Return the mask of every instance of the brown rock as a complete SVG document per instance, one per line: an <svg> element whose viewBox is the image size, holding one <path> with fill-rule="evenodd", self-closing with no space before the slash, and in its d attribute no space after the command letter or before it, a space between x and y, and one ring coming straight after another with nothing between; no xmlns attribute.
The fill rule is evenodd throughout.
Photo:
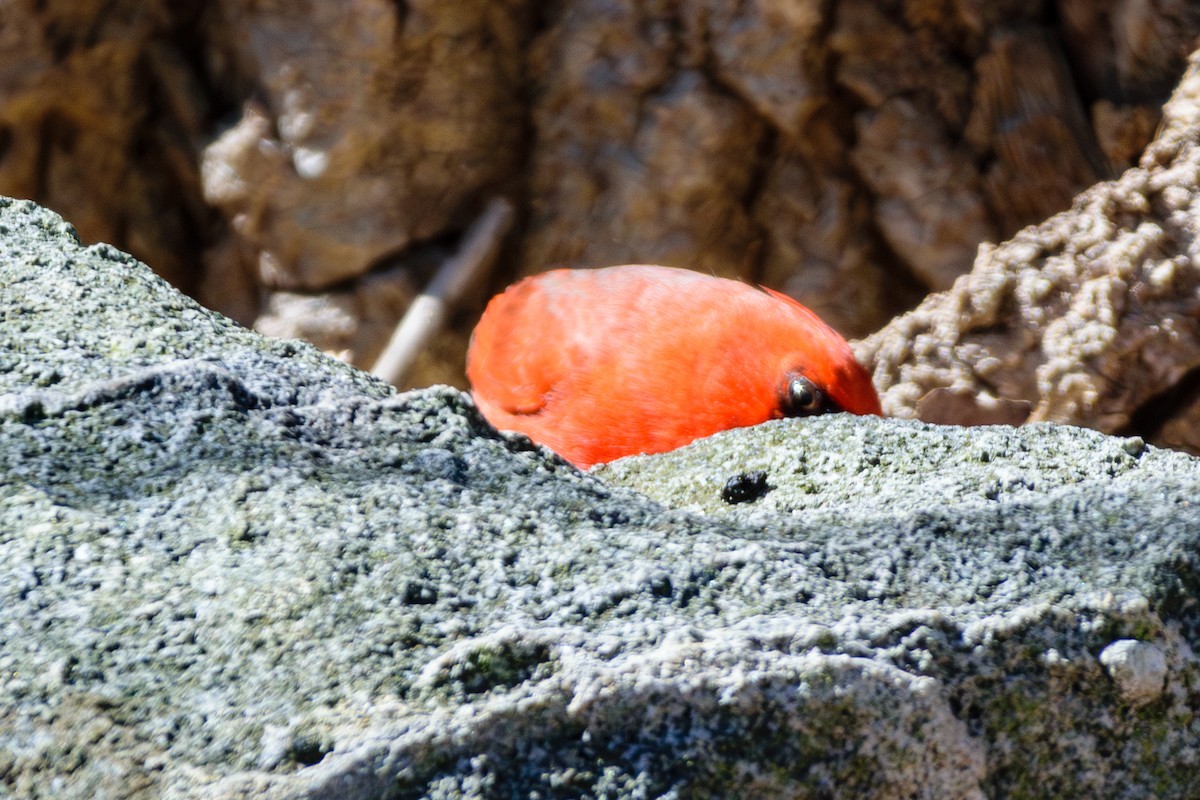
<svg viewBox="0 0 1200 800"><path fill-rule="evenodd" d="M971 89L971 73L955 55L959 48L973 54L980 48L979 40L984 31L982 21L957 11L947 11L942 3L909 4L908 9L866 0L845 0L835 5L835 22L829 37L829 45L837 65L835 76L838 85L852 93L860 104L868 108L879 108L891 98L919 96L926 100L951 128L961 128L966 119Z"/></svg>
<svg viewBox="0 0 1200 800"><path fill-rule="evenodd" d="M1200 393L1196 389L1195 373L1189 377L1190 390L1179 397L1177 404L1163 408L1162 418L1146 420L1150 424L1159 423L1152 435L1153 441L1161 446L1200 454Z"/></svg>
<svg viewBox="0 0 1200 800"><path fill-rule="evenodd" d="M211 103L180 52L168 43L180 28L204 28L200 4L159 0L104 2L97 0L5 3L0 18L0 193L36 200L65 216L87 241L108 241L129 249L152 264L159 273L184 290L195 291L202 237L209 216L200 199L197 155Z"/></svg>
<svg viewBox="0 0 1200 800"><path fill-rule="evenodd" d="M1153 138L1160 119L1159 108L1141 105L1119 106L1107 100L1099 100L1092 106L1092 118L1098 144L1109 164L1111 170L1116 172L1135 162Z"/></svg>
<svg viewBox="0 0 1200 800"><path fill-rule="evenodd" d="M1002 31L993 36L987 53L977 61L977 77L971 114L964 132L970 144L991 163L984 174L984 188L1004 230L1036 222L1069 205L1072 196L1105 175L1102 159L1060 50L1043 30Z"/></svg>
<svg viewBox="0 0 1200 800"><path fill-rule="evenodd" d="M238 123L207 148L204 165L205 197L229 222L229 235L248 241L257 253L259 281L266 287L317 289L366 273L381 257L465 224L480 205L479 192L511 176L522 150L523 113L518 96L523 36L523 4L515 2L411 2L400 5L382 0L359 0L351 4L265 2L250 4L229 0L220 5L233 64L264 101L261 107L249 106Z"/></svg>
<svg viewBox="0 0 1200 800"><path fill-rule="evenodd" d="M908 286L887 270L893 262L873 238L862 234L872 227L871 207L850 176L840 175L833 166L821 167L800 155L782 148L767 171L754 211L756 221L768 232L760 277L762 282L798 298L847 336L858 337L867 335L896 313L921 299L921 291Z"/></svg>
<svg viewBox="0 0 1200 800"><path fill-rule="evenodd" d="M970 151L951 142L938 115L924 112L914 104L901 98L886 101L877 111L864 111L857 116L858 141L851 157L861 177L876 197L875 221L889 245L905 260L925 285L937 289L947 289L957 277L966 271L980 242L995 238L996 232L981 190L979 175Z"/></svg>
<svg viewBox="0 0 1200 800"><path fill-rule="evenodd" d="M945 403L934 403L941 421L1014 422L1013 403L1031 402L1029 419L1082 425L1109 432L1138 433L1165 444L1200 450L1200 407L1195 400L1196 372L1200 367L1200 251L1196 225L1200 209L1200 57L1198 53L1165 112L1163 130L1136 167L1114 182L1099 184L1078 197L1073 208L1021 233L1000 247L983 247L972 272L958 281L950 291L935 295L861 344L857 353L873 365L886 411L897 416L920 416L931 392L942 390L979 399L957 420L944 418ZM979 409L997 409L990 418Z"/></svg>
<svg viewBox="0 0 1200 800"><path fill-rule="evenodd" d="M1156 109L1178 80L1179 66L1195 46L1196 30L1200 23L1200 6L1191 0L1058 0L1055 4L1061 23L1061 33L1075 74L1086 96L1104 98L1119 105L1147 105Z"/></svg>
<svg viewBox="0 0 1200 800"><path fill-rule="evenodd" d="M826 50L823 39L828 22L828 4L819 0L755 0L743 3L729 3L722 0L700 0L684 5L681 10L688 28L688 44L696 61L710 64L716 80L745 100L776 130L797 139L804 136L810 119L828 100L828 74Z"/></svg>
<svg viewBox="0 0 1200 800"><path fill-rule="evenodd" d="M1117 79L1126 96L1138 100L1156 97L1174 85L1178 78L1171 65L1191 52L1196 45L1195 29L1200 23L1200 7L1190 0L1157 0L1151 3L1140 0L1125 0L1117 5L1112 20Z"/></svg>
<svg viewBox="0 0 1200 800"><path fill-rule="evenodd" d="M673 29L668 7L631 2L585 2L542 37L533 59L538 98L534 111L535 137L530 179L531 195L529 230L520 272L532 273L559 266L597 266L633 262L684 266L733 277L748 277L755 262L758 233L750 220L745 195L750 190L766 127L746 103L717 86L703 70L677 64L685 47Z"/></svg>
<svg viewBox="0 0 1200 800"><path fill-rule="evenodd" d="M402 260L337 289L305 293L280 290L268 293L254 325L256 330L269 336L307 340L328 354L368 371L376 362L393 331L422 287L417 281L418 276L427 276L452 254L444 247L430 246L415 250ZM459 325L443 333L413 367L414 385L443 384L467 388L460 365L464 362L469 338L469 326Z"/></svg>

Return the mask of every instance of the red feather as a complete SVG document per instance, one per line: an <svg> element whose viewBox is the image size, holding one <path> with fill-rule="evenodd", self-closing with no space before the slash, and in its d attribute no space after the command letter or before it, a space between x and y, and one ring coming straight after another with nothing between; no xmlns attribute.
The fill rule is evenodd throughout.
<svg viewBox="0 0 1200 800"><path fill-rule="evenodd" d="M521 281L491 300L472 338L466 367L476 402L485 417L499 429L519 431L583 468L632 454L668 451L715 432L786 416L788 383L796 375L807 379L839 409L859 414L881 414L878 397L865 370L856 362L846 341L803 305L780 293L685 270L637 265L593 270L556 270Z"/></svg>

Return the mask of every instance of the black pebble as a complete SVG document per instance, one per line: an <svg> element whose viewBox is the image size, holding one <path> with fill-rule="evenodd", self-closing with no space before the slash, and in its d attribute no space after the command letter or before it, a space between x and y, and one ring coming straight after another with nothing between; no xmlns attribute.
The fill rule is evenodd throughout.
<svg viewBox="0 0 1200 800"><path fill-rule="evenodd" d="M765 495L772 488L767 483L768 474L764 471L751 471L735 475L727 480L722 490L722 500L728 504L736 504L755 501Z"/></svg>

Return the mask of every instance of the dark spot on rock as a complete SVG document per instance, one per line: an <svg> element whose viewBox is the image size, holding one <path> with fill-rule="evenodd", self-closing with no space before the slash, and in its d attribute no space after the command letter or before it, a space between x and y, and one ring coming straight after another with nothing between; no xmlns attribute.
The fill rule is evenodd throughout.
<svg viewBox="0 0 1200 800"><path fill-rule="evenodd" d="M507 641L482 643L451 664L447 664L444 671L433 680L434 687L443 687L452 693L464 696L481 694L496 689L512 688L527 681L543 679L553 672L554 652L546 642L512 639Z"/></svg>
<svg viewBox="0 0 1200 800"><path fill-rule="evenodd" d="M609 527L614 527L628 524L630 520L629 515L624 511L620 509L606 508L607 509L589 508L586 514L588 520Z"/></svg>
<svg viewBox="0 0 1200 800"><path fill-rule="evenodd" d="M672 597L674 587L669 576L663 575L658 575L653 578L650 583L650 589L652 594L657 597L664 598Z"/></svg>
<svg viewBox="0 0 1200 800"><path fill-rule="evenodd" d="M293 744L288 754L289 760L296 764L304 766L312 766L321 762L328 753L332 751L332 747L319 741L305 737L300 737Z"/></svg>
<svg viewBox="0 0 1200 800"><path fill-rule="evenodd" d="M30 400L21 411L21 422L27 425L31 425L46 419L47 415L44 406L40 400Z"/></svg>
<svg viewBox="0 0 1200 800"><path fill-rule="evenodd" d="M427 605L435 603L438 597L436 587L425 581L408 581L403 585L402 596L402 602L408 605Z"/></svg>
<svg viewBox="0 0 1200 800"><path fill-rule="evenodd" d="M756 470L735 475L727 480L722 490L722 500L728 504L738 504L758 500L773 488L767 482L768 474L764 471Z"/></svg>
<svg viewBox="0 0 1200 800"><path fill-rule="evenodd" d="M302 426L305 421L296 411L288 408L281 408L276 410L270 415L274 422L285 428L293 428Z"/></svg>
<svg viewBox="0 0 1200 800"><path fill-rule="evenodd" d="M423 449L414 457L415 465L419 471L430 478L446 480L455 483L463 483L466 477L467 469L464 459L452 452L443 448L432 447Z"/></svg>

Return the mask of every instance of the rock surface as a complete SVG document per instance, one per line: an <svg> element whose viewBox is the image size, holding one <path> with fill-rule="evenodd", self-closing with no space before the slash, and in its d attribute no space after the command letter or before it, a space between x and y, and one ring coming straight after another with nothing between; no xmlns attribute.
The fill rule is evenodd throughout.
<svg viewBox="0 0 1200 800"><path fill-rule="evenodd" d="M972 273L958 280L950 291L930 296L917 309L897 319L856 348L860 358L873 366L886 413L938 422L1018 424L1027 420L1044 420L1081 425L1111 433L1137 433L1156 443L1200 454L1200 57L1197 53L1165 111L1161 131L1139 164L1116 181L1098 184L1077 198L1073 209L1023 231L999 247L982 247Z"/></svg>
<svg viewBox="0 0 1200 800"><path fill-rule="evenodd" d="M69 798L651 797L872 797L1101 796L1185 798L1200 792L1200 666L1194 653L1200 638L1200 462L1184 455L1065 426L962 430L899 420L830 417L728 432L664 457L631 459L585 476L519 438L495 434L456 390L436 389L401 395L302 344L267 340L197 306L111 246L80 247L66 223L30 203L0 202L0 671L0 796ZM730 477L761 470L763 496L731 506L719 499Z"/></svg>

